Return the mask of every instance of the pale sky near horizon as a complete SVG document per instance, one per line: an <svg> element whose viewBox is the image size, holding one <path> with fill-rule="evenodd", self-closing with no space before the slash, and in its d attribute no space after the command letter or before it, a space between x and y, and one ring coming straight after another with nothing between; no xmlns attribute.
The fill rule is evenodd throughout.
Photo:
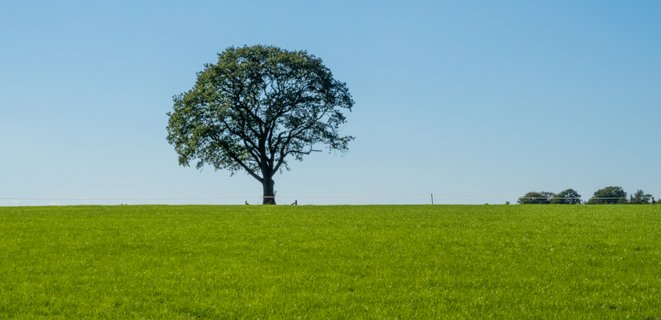
<svg viewBox="0 0 661 320"><path fill-rule="evenodd" d="M325 204L387 204L428 203L432 192L437 203L511 203L528 191L559 191L573 187L587 200L596 189L614 184L633 194L638 188L661 198L661 2L649 0L625 1L322 1L49 1L0 1L0 8L0 205L159 203L243 204L260 202L261 185L247 175L178 166L175 150L166 141L167 114L172 108L172 96L192 88L197 73L227 47L260 44L273 45L292 50L305 50L321 58L339 80L347 83L356 103L343 132L357 137L346 154L315 153L302 162L290 162L291 169L275 177L278 203Z"/></svg>

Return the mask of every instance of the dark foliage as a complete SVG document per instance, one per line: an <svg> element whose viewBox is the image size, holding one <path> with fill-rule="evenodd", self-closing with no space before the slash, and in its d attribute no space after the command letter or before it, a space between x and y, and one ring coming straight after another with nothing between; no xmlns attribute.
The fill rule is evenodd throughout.
<svg viewBox="0 0 661 320"><path fill-rule="evenodd" d="M617 186L609 186L598 190L594 193L592 199L588 200L587 204L623 204L627 203L627 194L621 187Z"/></svg>
<svg viewBox="0 0 661 320"><path fill-rule="evenodd" d="M264 204L275 204L275 194L273 176L288 165L289 158L299 160L313 152L316 145L326 145L329 150L346 150L353 137L340 134L339 128L346 120L344 112L351 110L354 103L346 85L333 78L331 71L323 65L322 60L304 51L288 51L275 47L258 45L238 48L230 48L219 54L217 64L208 64L197 76L197 81L192 89L174 97L174 110L169 115L167 141L175 147L181 165L188 166L193 160L198 168L208 164L217 170L224 169L232 172L245 171L263 185Z"/></svg>

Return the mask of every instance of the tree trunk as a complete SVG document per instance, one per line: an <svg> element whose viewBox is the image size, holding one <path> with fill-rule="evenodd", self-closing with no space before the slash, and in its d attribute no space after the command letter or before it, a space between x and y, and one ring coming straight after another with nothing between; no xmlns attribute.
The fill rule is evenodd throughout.
<svg viewBox="0 0 661 320"><path fill-rule="evenodd" d="M273 179L272 178L268 178L263 180L262 185L263 183L263 204L266 205L274 205L276 204L275 200L274 183Z"/></svg>

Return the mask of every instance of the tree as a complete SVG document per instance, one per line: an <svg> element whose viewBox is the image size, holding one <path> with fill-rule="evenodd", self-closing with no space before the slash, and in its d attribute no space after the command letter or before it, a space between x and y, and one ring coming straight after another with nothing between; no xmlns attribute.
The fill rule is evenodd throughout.
<svg viewBox="0 0 661 320"><path fill-rule="evenodd" d="M226 169L233 174L243 170L263 185L263 204L275 204L274 175L283 169L289 169L287 161L292 158L300 161L320 144L326 145L329 150L345 151L353 137L341 135L338 128L347 120L343 112L352 110L354 102L345 84L333 78L331 71L323 65L322 60L304 51L288 51L276 47L256 45L237 48L231 47L220 53L216 64L206 64L204 70L197 74L197 81L192 89L174 97L174 111L168 114L167 139L178 153L180 165L189 166L191 161L196 161L197 169L209 164L217 170Z"/></svg>
<svg viewBox="0 0 661 320"><path fill-rule="evenodd" d="M652 202L653 197L651 194L647 194L643 191L642 190L638 190L634 195L630 196L629 203L632 204L651 204Z"/></svg>
<svg viewBox="0 0 661 320"><path fill-rule="evenodd" d="M581 196L578 192L573 189L569 188L569 189L564 190L559 193L554 195L551 200L551 204L581 204Z"/></svg>
<svg viewBox="0 0 661 320"><path fill-rule="evenodd" d="M594 193L592 198L586 204L622 204L627 203L627 194L621 187L617 186L609 186L598 190Z"/></svg>
<svg viewBox="0 0 661 320"><path fill-rule="evenodd" d="M549 204L554 194L550 192L528 192L517 200L517 203L522 204Z"/></svg>

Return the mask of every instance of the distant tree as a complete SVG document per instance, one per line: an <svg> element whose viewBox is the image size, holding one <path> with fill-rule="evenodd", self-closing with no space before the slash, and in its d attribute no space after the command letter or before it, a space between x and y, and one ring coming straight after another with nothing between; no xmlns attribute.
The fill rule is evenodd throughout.
<svg viewBox="0 0 661 320"><path fill-rule="evenodd" d="M651 194L647 194L643 191L642 190L638 190L634 195L630 196L629 203L632 204L651 204L653 199L653 197Z"/></svg>
<svg viewBox="0 0 661 320"><path fill-rule="evenodd" d="M551 204L581 204L581 196L578 192L573 189L570 188L562 191L559 193L554 195L551 200Z"/></svg>
<svg viewBox="0 0 661 320"><path fill-rule="evenodd" d="M553 193L549 192L528 192L517 200L517 203L522 204L549 204L554 195Z"/></svg>
<svg viewBox="0 0 661 320"><path fill-rule="evenodd" d="M627 194L621 187L617 186L609 186L598 190L594 193L592 198L586 204L623 204L627 203Z"/></svg>

